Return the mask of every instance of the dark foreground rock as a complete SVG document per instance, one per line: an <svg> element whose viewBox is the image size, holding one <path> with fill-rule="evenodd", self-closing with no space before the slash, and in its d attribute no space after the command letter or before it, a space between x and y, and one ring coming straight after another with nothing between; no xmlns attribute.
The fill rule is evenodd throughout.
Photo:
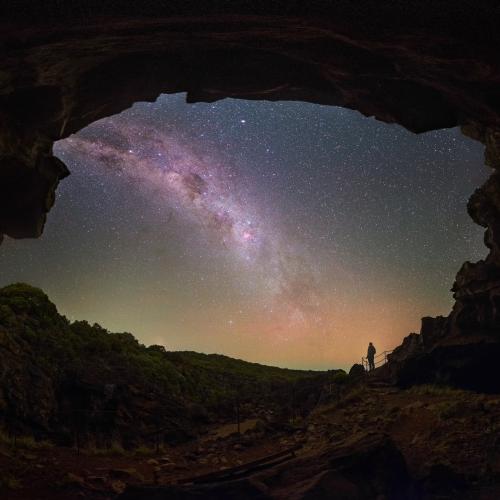
<svg viewBox="0 0 500 500"><path fill-rule="evenodd" d="M241 480L215 485L205 485L186 487L174 486L154 487L156 486L132 487L126 490L119 498L121 500L192 500L198 499L215 500L266 500L272 498L261 485L250 480Z"/></svg>
<svg viewBox="0 0 500 500"><path fill-rule="evenodd" d="M217 500L256 499L318 500L331 498L350 500L368 500L382 498L389 500L412 499L417 497L416 490L407 470L403 456L391 439L383 435L366 435L335 447L331 446L317 454L301 457L272 469L255 475L248 479L215 484L156 487L132 487L120 496L119 500L164 500L171 499L188 500L202 498Z"/></svg>
<svg viewBox="0 0 500 500"><path fill-rule="evenodd" d="M407 388L417 384L437 384L453 386L485 393L500 393L500 379L498 375L498 361L500 357L500 343L485 339L476 339L472 338L467 341L452 345L440 345L428 352L421 353L410 357L399 364L394 371L396 383L403 388Z"/></svg>
<svg viewBox="0 0 500 500"><path fill-rule="evenodd" d="M349 371L349 376L354 379L360 379L364 377L365 377L366 373L365 368L360 364L354 364Z"/></svg>
<svg viewBox="0 0 500 500"><path fill-rule="evenodd" d="M319 458L314 457L300 464L300 473L296 473L303 478L301 482L280 495L283 498L305 499L309 500L329 498L329 497L351 499L374 499L382 496L388 499L413 498L413 486L402 455L391 439L383 435L369 435L324 452ZM307 478L307 473L311 473L312 478Z"/></svg>

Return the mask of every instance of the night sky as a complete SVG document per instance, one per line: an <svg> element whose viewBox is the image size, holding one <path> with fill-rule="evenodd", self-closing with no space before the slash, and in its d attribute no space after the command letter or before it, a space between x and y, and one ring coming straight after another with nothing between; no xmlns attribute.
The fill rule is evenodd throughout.
<svg viewBox="0 0 500 500"><path fill-rule="evenodd" d="M183 95L163 95L154 103L140 103L121 114L98 122L56 145L55 152L67 165L73 174L61 183L42 238L35 240L5 240L0 247L0 285L21 280L43 288L66 317L97 322L110 330L133 332L143 344L164 344L167 349L215 352L272 365L319 369L349 366L365 354L368 341L373 341L379 352L396 347L409 332L419 330L421 316L448 314L452 303L450 288L462 262L483 258L482 228L472 223L465 210L468 197L486 178L489 170L483 166L483 147L453 129L415 135L398 126L384 124L346 109L293 102L276 103L227 99L213 104L185 104Z"/></svg>

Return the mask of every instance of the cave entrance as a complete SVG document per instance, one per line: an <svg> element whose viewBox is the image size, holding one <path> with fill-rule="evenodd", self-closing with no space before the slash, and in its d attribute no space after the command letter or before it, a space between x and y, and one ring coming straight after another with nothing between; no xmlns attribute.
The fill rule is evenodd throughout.
<svg viewBox="0 0 500 500"><path fill-rule="evenodd" d="M54 152L73 173L62 184L41 240L5 241L2 247L2 282L30 281L47 290L66 315L98 322L111 329L133 331L145 344L165 344L167 348L219 352L264 363L305 368L347 367L363 353L369 340L375 341L380 351L396 346L409 331L418 329L421 316L447 314L451 305L450 287L462 261L480 259L485 253L481 238L483 230L469 219L464 207L471 192L487 178L482 145L463 136L458 129L445 129L416 135L397 125L388 125L347 109L300 102L274 102L228 99L214 103L185 104L185 94L164 94L155 103L138 103L120 114L96 122L55 145Z"/></svg>

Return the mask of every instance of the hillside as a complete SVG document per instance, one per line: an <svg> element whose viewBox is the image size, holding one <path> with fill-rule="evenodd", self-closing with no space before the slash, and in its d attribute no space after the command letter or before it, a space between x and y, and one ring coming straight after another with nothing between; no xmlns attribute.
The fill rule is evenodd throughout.
<svg viewBox="0 0 500 500"><path fill-rule="evenodd" d="M304 412L314 407L323 383L335 377L342 380L343 372L313 372L290 370L250 363L220 355L206 355L193 352L167 352L163 346L144 346L130 333L111 333L99 325L81 321L71 322L60 314L43 291L25 284L15 284L0 289L0 422L8 435L33 436L37 439L49 439L59 444L85 446L91 443L100 447L109 447L113 443L129 448L145 443L165 442L173 444L193 438L210 424L235 421L237 410L241 418Z"/></svg>

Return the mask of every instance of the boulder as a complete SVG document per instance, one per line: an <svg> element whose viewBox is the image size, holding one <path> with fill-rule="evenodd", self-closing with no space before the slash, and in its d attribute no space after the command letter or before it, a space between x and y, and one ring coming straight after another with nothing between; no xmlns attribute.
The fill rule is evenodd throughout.
<svg viewBox="0 0 500 500"><path fill-rule="evenodd" d="M218 484L195 485L183 486L129 486L122 495L120 495L116 500L222 500L271 500L271 498L262 485L248 479L234 481Z"/></svg>
<svg viewBox="0 0 500 500"><path fill-rule="evenodd" d="M353 379L358 379L362 378L366 376L366 372L364 368L361 364L354 364L349 371L349 376Z"/></svg>
<svg viewBox="0 0 500 500"><path fill-rule="evenodd" d="M365 436L354 442L349 442L335 449L331 454L328 461L330 467L359 488L362 498L376 498L383 497L388 500L405 498L409 500L414 495L414 488L403 456L395 444L389 437L374 434Z"/></svg>
<svg viewBox="0 0 500 500"><path fill-rule="evenodd" d="M393 441L385 435L365 433L331 447L316 455L302 458L278 467L272 471L266 472L257 477L262 482L272 487L271 492L274 498L290 500L334 499L357 500L383 498L390 500L415 499L415 485L409 475L403 456Z"/></svg>
<svg viewBox="0 0 500 500"><path fill-rule="evenodd" d="M312 479L311 483L301 497L302 500L313 500L330 498L333 493L334 498L345 500L358 500L363 497L360 488L337 472L335 471L326 471L319 474Z"/></svg>
<svg viewBox="0 0 500 500"><path fill-rule="evenodd" d="M402 344L394 349L392 353L388 355L388 362L400 362L423 351L423 341L422 343L423 336L416 333L411 333L406 337L404 338ZM424 317L421 322L424 322L424 319L429 319Z"/></svg>
<svg viewBox="0 0 500 500"><path fill-rule="evenodd" d="M465 477L454 470L448 465L439 463L430 465L421 481L422 487L431 498L455 498L462 494L467 484Z"/></svg>

